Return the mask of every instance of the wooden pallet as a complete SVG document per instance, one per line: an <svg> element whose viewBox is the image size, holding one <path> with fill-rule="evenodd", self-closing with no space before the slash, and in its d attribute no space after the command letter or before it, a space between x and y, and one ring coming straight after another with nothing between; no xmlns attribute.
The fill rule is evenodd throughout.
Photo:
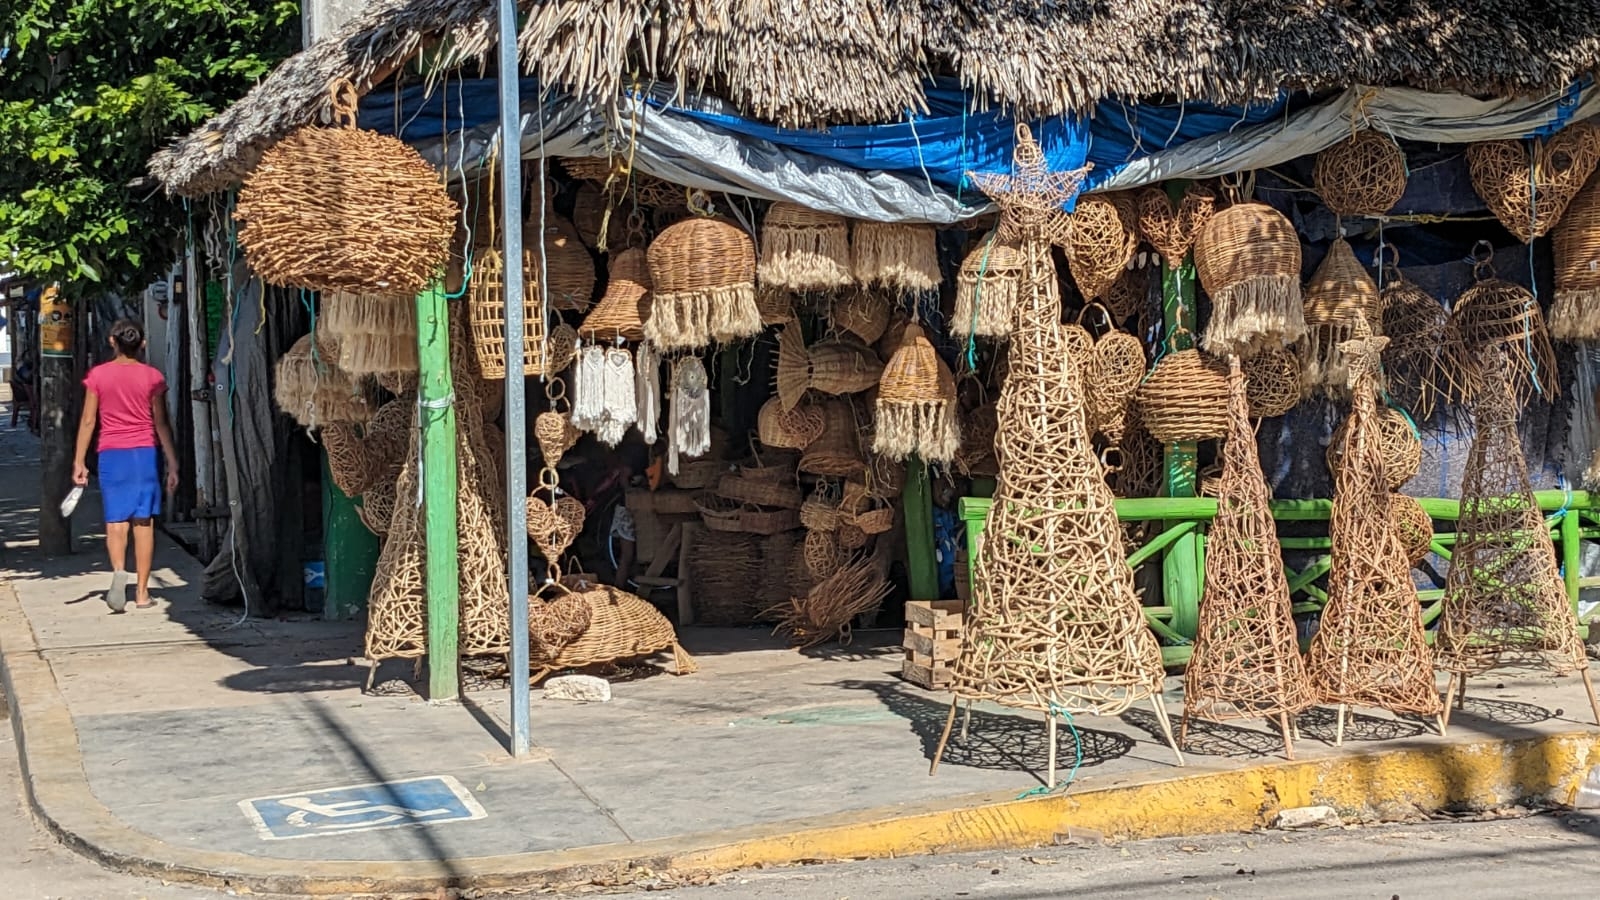
<svg viewBox="0 0 1600 900"><path fill-rule="evenodd" d="M952 681L955 661L960 651L962 622L967 603L960 600L942 601L908 601L905 610L907 623L903 644L905 655L901 673L903 678L926 689L946 688Z"/></svg>

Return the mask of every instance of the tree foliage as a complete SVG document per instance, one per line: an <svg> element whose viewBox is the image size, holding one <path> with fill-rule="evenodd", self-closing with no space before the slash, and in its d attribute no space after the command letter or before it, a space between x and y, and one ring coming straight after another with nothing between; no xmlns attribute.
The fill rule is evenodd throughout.
<svg viewBox="0 0 1600 900"><path fill-rule="evenodd" d="M0 0L0 153L0 266L43 280L59 281L70 290L136 288L169 266L185 225L185 211L146 178L145 163L153 152L243 94L277 62L299 48L299 0Z"/></svg>

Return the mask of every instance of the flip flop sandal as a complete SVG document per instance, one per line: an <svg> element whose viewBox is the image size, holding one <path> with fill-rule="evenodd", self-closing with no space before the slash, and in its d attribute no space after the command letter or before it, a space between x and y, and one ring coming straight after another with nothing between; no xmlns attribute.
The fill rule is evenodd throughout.
<svg viewBox="0 0 1600 900"><path fill-rule="evenodd" d="M152 598L143 603L136 602L133 608L142 610L153 609L158 605L156 603Z"/></svg>
<svg viewBox="0 0 1600 900"><path fill-rule="evenodd" d="M105 602L112 613L124 613L127 605L127 594L126 590L128 581L128 573L118 571L113 574L111 585L105 596Z"/></svg>

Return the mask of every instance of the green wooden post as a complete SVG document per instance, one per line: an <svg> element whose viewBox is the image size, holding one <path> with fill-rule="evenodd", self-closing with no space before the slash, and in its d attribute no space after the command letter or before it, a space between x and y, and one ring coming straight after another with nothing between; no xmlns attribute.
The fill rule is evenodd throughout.
<svg viewBox="0 0 1600 900"><path fill-rule="evenodd" d="M1559 525L1564 585L1575 616L1578 612L1581 568L1581 521L1577 508L1567 508L1563 513ZM1587 628L1584 627L1584 637L1587 638Z"/></svg>
<svg viewBox="0 0 1600 900"><path fill-rule="evenodd" d="M1201 542L1192 531L1175 540L1163 556L1163 602L1174 610L1171 627L1187 640L1193 640L1198 631L1198 610L1201 587ZM1190 255L1176 269L1162 264L1163 306L1167 353L1192 348L1197 325L1195 309L1197 298L1195 269ZM1196 497L1196 445L1192 442L1170 443L1165 449L1164 494L1171 498ZM1180 201L1188 182L1172 181L1166 187L1175 204ZM1176 522L1166 522L1167 528Z"/></svg>
<svg viewBox="0 0 1600 900"><path fill-rule="evenodd" d="M355 503L333 484L325 452L322 459L323 476L322 493L325 581L323 616L325 620L351 620L365 608L373 580L379 551L378 539L362 523L356 511Z"/></svg>
<svg viewBox="0 0 1600 900"><path fill-rule="evenodd" d="M427 649L429 668L429 697L430 701L454 700L459 696L458 622L459 618L459 574L457 521L457 433L451 373L447 300L443 287L437 283L416 296L418 326L420 432L425 533L425 584L427 603Z"/></svg>
<svg viewBox="0 0 1600 900"><path fill-rule="evenodd" d="M918 458L907 459L908 479L903 495L908 585L911 600L938 600L940 596L933 523L931 486L927 466ZM969 558L969 566L975 565L975 560Z"/></svg>

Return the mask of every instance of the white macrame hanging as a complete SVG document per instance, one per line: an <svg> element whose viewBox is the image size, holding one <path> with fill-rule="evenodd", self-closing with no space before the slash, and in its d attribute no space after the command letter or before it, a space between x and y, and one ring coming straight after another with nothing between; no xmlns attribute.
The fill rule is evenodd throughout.
<svg viewBox="0 0 1600 900"><path fill-rule="evenodd" d="M597 345L579 347L574 374L571 420L574 427L587 432L597 432L605 411L605 384L606 350Z"/></svg>
<svg viewBox="0 0 1600 900"><path fill-rule="evenodd" d="M637 413L635 394L635 375L633 357L626 348L617 347L605 351L602 388L603 408L596 432L597 438L607 446L614 447L622 440L628 429L635 421Z"/></svg>
<svg viewBox="0 0 1600 900"><path fill-rule="evenodd" d="M710 445L710 401L707 375L703 364L697 357L687 357L674 364L671 380L671 394L669 403L668 470L673 476L679 473L679 456L695 457L708 452Z"/></svg>
<svg viewBox="0 0 1600 900"><path fill-rule="evenodd" d="M646 342L641 344L636 354L635 394L636 402L636 423L647 445L657 442L661 403L660 368L660 356L652 344Z"/></svg>

